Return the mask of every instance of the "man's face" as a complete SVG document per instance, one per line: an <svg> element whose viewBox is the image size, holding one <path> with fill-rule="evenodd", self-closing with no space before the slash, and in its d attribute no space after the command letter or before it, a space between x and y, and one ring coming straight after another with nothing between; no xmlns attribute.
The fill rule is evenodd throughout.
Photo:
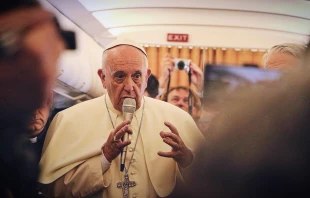
<svg viewBox="0 0 310 198"><path fill-rule="evenodd" d="M141 51L134 47L125 45L121 45L113 48L105 52L103 63L103 70L99 70L98 73L102 81L104 88L106 88L114 108L121 112L122 112L122 108L123 102L125 98L132 98L136 100L137 110L141 105L141 100L145 89L147 85L147 81L149 76L151 72L147 67L147 60L145 56Z"/></svg>
<svg viewBox="0 0 310 198"><path fill-rule="evenodd" d="M188 112L188 96L189 94L187 90L181 89L176 90L176 89L172 91L168 94L168 97L167 102L179 107L187 112Z"/></svg>
<svg viewBox="0 0 310 198"><path fill-rule="evenodd" d="M50 106L48 105L46 105L34 111L32 115L31 119L27 127L30 133L30 137L32 137L36 136L42 131L45 126L49 116Z"/></svg>
<svg viewBox="0 0 310 198"><path fill-rule="evenodd" d="M297 67L299 63L299 59L292 55L288 53L280 52L275 52L270 55L266 63L266 68L271 69L286 69L293 68Z"/></svg>

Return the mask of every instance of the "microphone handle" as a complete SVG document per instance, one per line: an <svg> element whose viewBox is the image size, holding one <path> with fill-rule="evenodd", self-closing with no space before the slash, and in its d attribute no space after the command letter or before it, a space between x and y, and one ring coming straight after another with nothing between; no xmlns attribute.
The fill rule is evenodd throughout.
<svg viewBox="0 0 310 198"><path fill-rule="evenodd" d="M125 148L124 146L121 152L121 156L120 171L123 172L125 168L125 161L127 153L127 145ZM124 112L124 120L132 120L133 116L133 114L132 113L128 113ZM129 139L129 134L126 132L122 138L122 141L128 141ZM130 124L129 126L131 126Z"/></svg>
<svg viewBox="0 0 310 198"><path fill-rule="evenodd" d="M124 146L121 152L121 158L120 171L123 172L125 167L125 161L127 153L127 145L125 148ZM125 133L123 137L123 141L125 141L129 140L129 134L127 133Z"/></svg>

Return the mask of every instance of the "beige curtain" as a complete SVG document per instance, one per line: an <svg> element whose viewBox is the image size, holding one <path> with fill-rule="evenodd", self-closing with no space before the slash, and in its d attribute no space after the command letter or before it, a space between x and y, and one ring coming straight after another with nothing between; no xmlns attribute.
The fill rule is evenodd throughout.
<svg viewBox="0 0 310 198"><path fill-rule="evenodd" d="M152 70L152 74L159 78L161 74L161 67L160 63L165 53L169 53L176 58L180 58L189 59L196 64L203 70L206 64L228 65L235 66L241 66L244 64L255 64L261 67L262 65L262 57L265 52L257 51L252 51L248 49L216 48L208 48L192 47L194 48L184 47L180 48L176 46L168 47L164 46L158 47L153 46L151 47L145 47L148 57L149 68ZM188 74L184 71L174 71L171 76L171 87L178 86L188 86Z"/></svg>

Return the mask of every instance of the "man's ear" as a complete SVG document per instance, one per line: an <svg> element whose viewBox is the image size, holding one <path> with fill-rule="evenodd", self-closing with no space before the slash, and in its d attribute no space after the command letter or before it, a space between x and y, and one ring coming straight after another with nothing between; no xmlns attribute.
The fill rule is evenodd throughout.
<svg viewBox="0 0 310 198"><path fill-rule="evenodd" d="M144 87L147 87L148 78L149 78L151 74L151 70L149 69L147 69L147 74L145 84L146 82L146 86Z"/></svg>
<svg viewBox="0 0 310 198"><path fill-rule="evenodd" d="M103 69L98 69L97 73L101 80L103 87L106 88L105 73L104 74Z"/></svg>

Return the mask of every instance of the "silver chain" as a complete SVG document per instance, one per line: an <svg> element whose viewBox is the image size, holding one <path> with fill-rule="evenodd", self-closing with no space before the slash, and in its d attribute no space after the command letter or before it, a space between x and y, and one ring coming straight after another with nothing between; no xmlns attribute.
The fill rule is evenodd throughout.
<svg viewBox="0 0 310 198"><path fill-rule="evenodd" d="M127 169L125 165L125 174L127 174L132 162L132 161L135 151L137 145L138 139L141 129L143 119L144 115L145 102L144 95L143 97L143 101L142 114L140 122L137 136L133 151L133 152L130 159L129 164ZM105 97L105 103L109 116L110 120L114 130L115 130L115 127L110 113L107 103L106 98L106 94Z"/></svg>

